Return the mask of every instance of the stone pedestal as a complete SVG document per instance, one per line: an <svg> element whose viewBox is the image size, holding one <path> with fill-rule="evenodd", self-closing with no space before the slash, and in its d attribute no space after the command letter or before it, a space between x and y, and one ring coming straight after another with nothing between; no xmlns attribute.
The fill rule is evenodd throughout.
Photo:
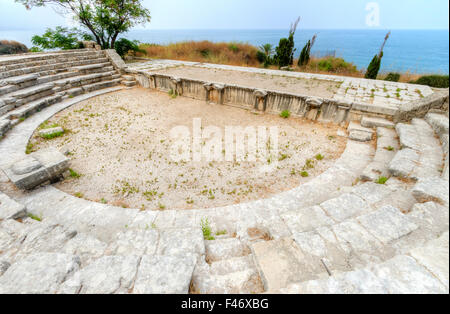
<svg viewBox="0 0 450 314"><path fill-rule="evenodd" d="M14 163L4 171L9 178L18 188L27 190L35 187L45 182L53 180L58 177L63 173L69 169L69 159L60 152L54 148L49 149L36 152Z"/></svg>

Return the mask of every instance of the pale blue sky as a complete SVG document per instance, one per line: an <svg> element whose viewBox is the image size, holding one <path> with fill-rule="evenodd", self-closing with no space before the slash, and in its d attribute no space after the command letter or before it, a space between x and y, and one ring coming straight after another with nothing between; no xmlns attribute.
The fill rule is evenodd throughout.
<svg viewBox="0 0 450 314"><path fill-rule="evenodd" d="M448 0L381 0L377 1L355 0L212 0L143 0L144 5L151 10L153 19L151 24L147 25L147 29L275 29L288 28L291 21L295 19L298 15L302 17L300 27L304 29L362 29L369 28L366 24L366 4L370 2L378 2L380 9L380 28L387 29L448 29L449 23L449 17L448 12L449 4ZM0 31L41 28L68 24L68 20L58 16L51 8L38 8L28 11L22 6L11 0L0 0Z"/></svg>

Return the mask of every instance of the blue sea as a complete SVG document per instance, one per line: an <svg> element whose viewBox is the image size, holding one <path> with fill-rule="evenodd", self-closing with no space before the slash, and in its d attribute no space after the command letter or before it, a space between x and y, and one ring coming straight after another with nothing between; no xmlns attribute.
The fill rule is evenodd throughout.
<svg viewBox="0 0 450 314"><path fill-rule="evenodd" d="M382 71L407 71L420 74L427 73L449 74L449 30L393 30L390 38L386 45L382 62ZM295 40L298 55L303 45L315 34L318 35L316 43L312 50L313 54L322 55L331 53L355 64L359 68L366 68L375 54L377 53L387 31L383 30L305 30L299 29L296 34ZM190 40L208 40L216 42L227 42L232 41L249 43L257 46L267 43L277 45L280 38L287 36L288 30L133 30L123 36L129 39L135 39L142 42L164 44ZM31 36L35 34L42 34L44 30L36 31L6 31L0 30L0 39L10 39L19 41L31 47Z"/></svg>

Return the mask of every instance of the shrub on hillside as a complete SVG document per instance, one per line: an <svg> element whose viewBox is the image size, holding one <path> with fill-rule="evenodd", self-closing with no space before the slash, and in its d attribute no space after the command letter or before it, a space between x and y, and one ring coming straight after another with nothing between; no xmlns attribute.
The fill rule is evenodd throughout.
<svg viewBox="0 0 450 314"><path fill-rule="evenodd" d="M128 54L131 52L132 54L136 54L138 52L146 53L142 50L139 47L139 42L137 41L131 41L127 39L123 38L121 38L115 42L115 47L114 47L117 53L123 58Z"/></svg>
<svg viewBox="0 0 450 314"><path fill-rule="evenodd" d="M421 85L425 85L436 88L449 88L449 75L430 75L426 76L421 76L418 80L410 82L412 83Z"/></svg>
<svg viewBox="0 0 450 314"><path fill-rule="evenodd" d="M14 54L27 53L28 51L27 47L25 45L15 41L4 40L0 40L0 55L10 54Z"/></svg>
<svg viewBox="0 0 450 314"><path fill-rule="evenodd" d="M343 73L347 72L356 73L358 72L357 67L353 64L345 61L344 59L340 58L330 57L326 57L328 58L313 60L311 63L312 66L317 65L317 66L319 70L324 72L339 73Z"/></svg>
<svg viewBox="0 0 450 314"><path fill-rule="evenodd" d="M388 74L384 80L387 81L395 82L399 82L399 81L401 77L402 76L398 73L394 73L392 72Z"/></svg>

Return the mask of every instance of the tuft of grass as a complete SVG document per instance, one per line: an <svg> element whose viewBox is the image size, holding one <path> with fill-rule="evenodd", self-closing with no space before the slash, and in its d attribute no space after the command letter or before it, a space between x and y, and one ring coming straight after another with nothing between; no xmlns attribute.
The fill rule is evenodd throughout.
<svg viewBox="0 0 450 314"><path fill-rule="evenodd" d="M395 149L395 148L391 146L388 146L383 148L386 150L389 151L394 151Z"/></svg>
<svg viewBox="0 0 450 314"><path fill-rule="evenodd" d="M206 218L201 220L201 226L203 235L205 240L215 240L214 235L213 237L212 232L208 219Z"/></svg>
<svg viewBox="0 0 450 314"><path fill-rule="evenodd" d="M287 119L291 116L291 114L289 110L285 110L280 113L280 117Z"/></svg>
<svg viewBox="0 0 450 314"><path fill-rule="evenodd" d="M227 231L225 230L220 230L216 232L216 236L226 235L227 233Z"/></svg>
<svg viewBox="0 0 450 314"><path fill-rule="evenodd" d="M174 89L170 89L168 93L170 97L174 99L178 97L178 92L173 90Z"/></svg>
<svg viewBox="0 0 450 314"><path fill-rule="evenodd" d="M30 142L29 142L26 147L26 151L25 152L27 155L32 153L33 151L34 153L34 144Z"/></svg>
<svg viewBox="0 0 450 314"><path fill-rule="evenodd" d="M74 169L69 168L70 177L73 178L80 178L81 176L80 174L73 170Z"/></svg>
<svg viewBox="0 0 450 314"><path fill-rule="evenodd" d="M315 157L316 160L320 161L324 159L324 156L320 154L317 154Z"/></svg>
<svg viewBox="0 0 450 314"><path fill-rule="evenodd" d="M300 175L305 178L305 177L309 177L309 173L307 171L304 171L300 172Z"/></svg>
<svg viewBox="0 0 450 314"><path fill-rule="evenodd" d="M29 214L27 216L32 219L40 222L42 221L42 217L40 217L31 213L27 213Z"/></svg>
<svg viewBox="0 0 450 314"><path fill-rule="evenodd" d="M51 134L45 134L41 135L41 137L47 140L53 139L61 136L64 134L64 131L60 132L56 132Z"/></svg>
<svg viewBox="0 0 450 314"><path fill-rule="evenodd" d="M83 198L84 196L84 194L80 192L77 192L73 195L78 198Z"/></svg>
<svg viewBox="0 0 450 314"><path fill-rule="evenodd" d="M383 185L388 181L388 178L384 177L382 177L378 178L376 181L375 179L375 183Z"/></svg>

